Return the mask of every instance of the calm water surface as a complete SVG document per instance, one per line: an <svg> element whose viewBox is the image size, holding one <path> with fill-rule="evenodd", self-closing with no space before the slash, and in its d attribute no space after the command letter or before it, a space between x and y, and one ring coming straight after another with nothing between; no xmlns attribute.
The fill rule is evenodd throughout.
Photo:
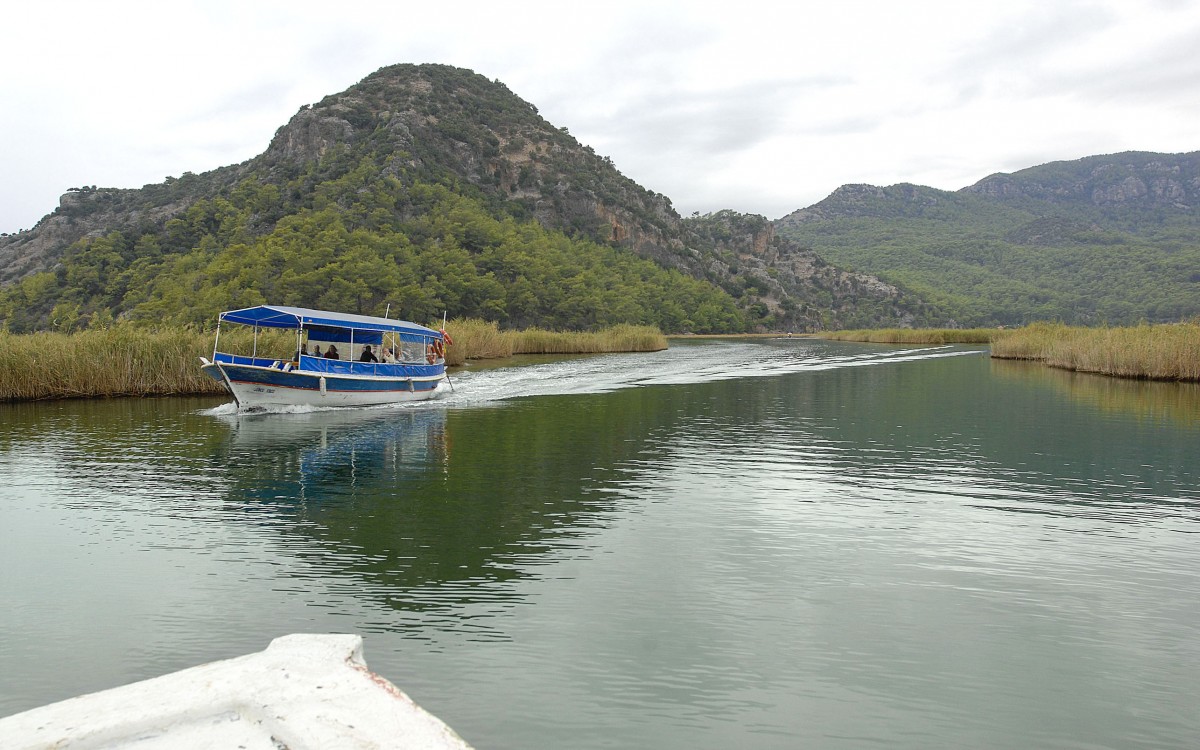
<svg viewBox="0 0 1200 750"><path fill-rule="evenodd" d="M479 748L1194 748L1200 726L1200 388L1126 382L992 360L973 348L907 348L784 339L686 342L660 354L524 361L519 367L471 368L454 376L455 392L433 405L236 417L220 400L124 400L0 406L0 715L265 647L272 637L293 632L362 633L368 662Z"/></svg>

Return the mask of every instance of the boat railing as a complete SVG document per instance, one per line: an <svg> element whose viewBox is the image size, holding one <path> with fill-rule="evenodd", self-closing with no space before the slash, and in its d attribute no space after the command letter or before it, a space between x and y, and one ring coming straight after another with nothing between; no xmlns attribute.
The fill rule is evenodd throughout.
<svg viewBox="0 0 1200 750"><path fill-rule="evenodd" d="M214 356L214 361L223 364L231 364L270 367L278 363L282 364L282 361L275 358L267 358L237 355L230 354L222 352L216 352Z"/></svg>
<svg viewBox="0 0 1200 750"><path fill-rule="evenodd" d="M365 375L394 378L410 378L433 377L443 373L444 364L440 361L434 364L399 363L395 364L350 361L308 356L301 356L298 368L294 361L246 356L217 352L214 361L224 364L246 365L279 369L297 369L309 372L354 375Z"/></svg>
<svg viewBox="0 0 1200 750"><path fill-rule="evenodd" d="M305 356L300 361L300 369L305 371L338 374L368 375L380 377L401 378L413 378L437 376L442 373L444 367L442 363L430 364L400 363L394 364L339 360Z"/></svg>

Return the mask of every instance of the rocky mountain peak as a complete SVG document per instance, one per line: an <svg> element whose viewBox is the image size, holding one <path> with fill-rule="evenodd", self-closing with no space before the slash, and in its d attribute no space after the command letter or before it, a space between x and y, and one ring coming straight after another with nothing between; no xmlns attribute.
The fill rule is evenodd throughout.
<svg viewBox="0 0 1200 750"><path fill-rule="evenodd" d="M132 256L139 240L178 253L192 252L203 239L215 248L216 214L227 209L252 212L239 221L241 243L272 232L279 220L321 204L351 210L359 193L343 189L352 182L363 192L382 181L441 186L478 203L496 217L535 221L568 236L623 248L726 290L750 316L797 330L847 324L901 323L898 290L837 269L776 235L766 218L721 212L706 223L682 220L666 196L646 189L621 174L611 160L544 120L535 106L517 97L504 84L449 65L403 65L385 67L344 91L303 107L277 132L264 153L244 163L133 190L97 190L95 194L66 196L54 213L20 239L0 238L0 284L55 267L79 241L120 232L126 254ZM394 226L420 213L422 207L401 202L384 208ZM214 215L212 226L185 221L196 206ZM860 320L855 302L883 294L869 305L869 317ZM191 235L170 234L174 219L193 227ZM262 194L257 203L245 197Z"/></svg>

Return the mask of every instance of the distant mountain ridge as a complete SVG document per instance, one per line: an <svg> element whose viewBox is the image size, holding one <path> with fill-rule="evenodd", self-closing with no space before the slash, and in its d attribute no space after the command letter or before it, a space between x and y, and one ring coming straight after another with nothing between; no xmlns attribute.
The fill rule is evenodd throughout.
<svg viewBox="0 0 1200 750"><path fill-rule="evenodd" d="M67 192L57 209L27 232L0 238L0 319L21 330L50 326L65 316L200 319L215 305L280 295L274 280L282 271L322 278L326 288L339 278L332 269L344 264L336 247L322 269L272 256L273 273L247 271L237 280L226 255L240 253L249 270L286 241L285 226L333 213L361 249L403 265L394 281L335 299L321 289L294 283L286 291L295 305L318 306L321 300L371 306L404 292L417 306L443 304L452 315L479 315L509 323L566 324L556 318L565 303L536 285L523 297L513 287L531 281L517 268L490 257L510 250L500 235L515 231L493 222L531 222L577 241L628 251L711 286L717 296L704 303L694 289L691 303L704 309L652 313L665 328L728 325L736 328L805 330L832 327L946 322L937 309L892 283L838 268L781 237L767 219L726 212L683 220L666 198L623 177L612 163L543 118L502 84L466 70L440 65L397 65L381 69L345 91L302 109L278 131L264 154L239 164L134 190L86 187ZM422 259L447 247L466 250L456 281L435 276L419 290L416 274L430 274ZM434 221L451 204L492 218L448 224ZM594 294L603 293L602 268L591 267L585 280ZM185 275L197 294L187 295L165 280ZM543 278L569 286L569 279L543 269ZM646 317L653 301L648 299L629 316ZM619 302L609 300L604 318L618 317ZM732 304L738 320L712 310ZM443 191L429 199L429 185Z"/></svg>
<svg viewBox="0 0 1200 750"><path fill-rule="evenodd" d="M780 233L837 264L849 266L916 291L966 325L1020 324L1041 318L1082 324L1174 321L1200 314L1200 152L1177 154L1128 152L1045 164L1009 174L995 174L953 193L905 183L888 187L846 184L815 205L796 211L774 222Z"/></svg>
<svg viewBox="0 0 1200 750"><path fill-rule="evenodd" d="M1115 217L1123 210L1155 208L1175 209L1185 212L1194 211L1200 203L1200 152L1177 154L1163 154L1144 152L1125 152L1106 156L1093 156L1073 161L1054 162L1008 174L998 173L985 178L962 190L1016 205L1031 206L1041 203L1107 211Z"/></svg>

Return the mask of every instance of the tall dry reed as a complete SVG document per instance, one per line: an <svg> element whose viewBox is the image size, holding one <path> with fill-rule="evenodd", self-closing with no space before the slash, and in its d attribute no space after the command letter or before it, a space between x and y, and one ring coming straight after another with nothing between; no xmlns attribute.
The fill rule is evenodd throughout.
<svg viewBox="0 0 1200 750"><path fill-rule="evenodd" d="M447 332L453 341L446 354L448 365L459 365L470 359L488 359L503 358L518 354L558 354L659 351L667 348L667 339L657 328L647 326L619 325L594 332L558 332L535 328L518 331L501 331L496 323L475 319L457 319L447 323Z"/></svg>
<svg viewBox="0 0 1200 750"><path fill-rule="evenodd" d="M595 332L555 332L538 329L530 329L515 333L514 353L525 354L551 354L661 351L668 347L666 338L657 328L648 326L618 325Z"/></svg>
<svg viewBox="0 0 1200 750"><path fill-rule="evenodd" d="M224 389L199 370L199 357L212 352L212 335L185 330L155 331L125 326L68 334L47 332L24 335L0 333L0 400L27 400L57 398L217 393Z"/></svg>
<svg viewBox="0 0 1200 750"><path fill-rule="evenodd" d="M818 334L821 338L859 342L882 343L933 344L937 345L960 343L970 344L981 343L990 343L1008 333L1001 329L977 328L975 329L868 329L836 331Z"/></svg>
<svg viewBox="0 0 1200 750"><path fill-rule="evenodd" d="M1124 377L1163 380L1200 381L1200 323L1166 324L1108 328L1086 328L1046 323L1040 323L1016 330L993 344L992 356L998 358L1035 360L1059 368Z"/></svg>
<svg viewBox="0 0 1200 750"><path fill-rule="evenodd" d="M451 366L464 364L468 359L493 359L513 356L513 347L512 332L501 332L496 322L489 322L478 319L456 319L448 322L446 329L453 343L446 348L446 363Z"/></svg>

